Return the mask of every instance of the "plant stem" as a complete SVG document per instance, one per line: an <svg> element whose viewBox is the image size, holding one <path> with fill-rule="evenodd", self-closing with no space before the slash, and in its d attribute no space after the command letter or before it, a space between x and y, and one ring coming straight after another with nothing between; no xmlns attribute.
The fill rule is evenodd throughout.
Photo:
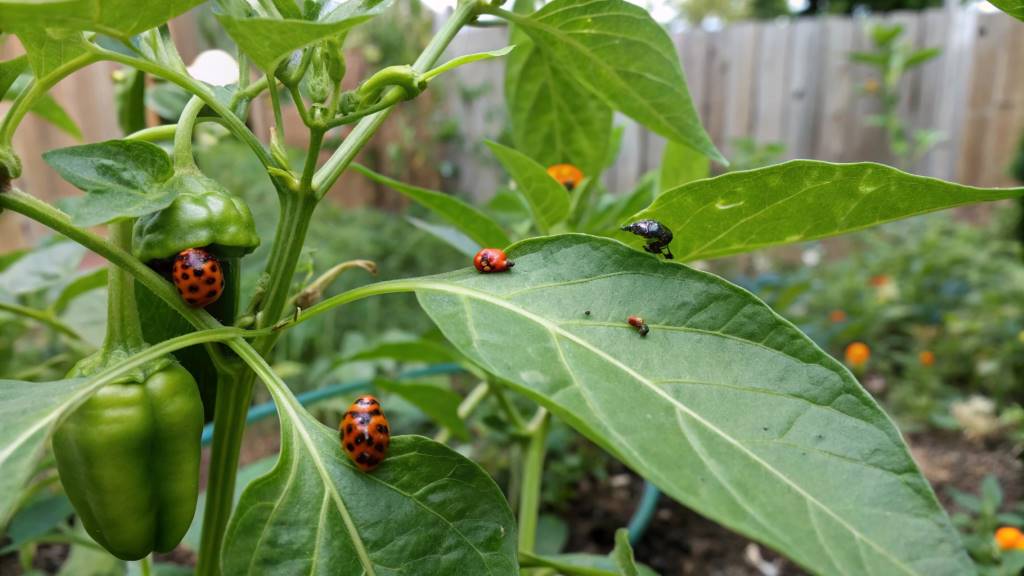
<svg viewBox="0 0 1024 576"><path fill-rule="evenodd" d="M96 55L87 52L66 62L43 77L34 79L30 83L29 87L16 97L10 109L0 125L0 147L10 146L17 127L39 97L45 95L47 91L63 78L75 71L100 60Z"/></svg>
<svg viewBox="0 0 1024 576"><path fill-rule="evenodd" d="M500 383L495 383L491 386L490 390L497 400L502 409L510 421L519 433L523 434L527 434L527 425L518 409L513 405L504 392L504 386Z"/></svg>
<svg viewBox="0 0 1024 576"><path fill-rule="evenodd" d="M285 130L280 101L280 97L276 80L269 74L266 75L268 84L270 97L277 131L281 138L284 138L285 134Z"/></svg>
<svg viewBox="0 0 1024 576"><path fill-rule="evenodd" d="M220 573L220 556L225 529L233 508L234 490L237 473L237 464L245 428L245 421L254 386L254 380L236 372L218 371L217 393L209 474L207 481L207 492L196 572L196 576L215 575ZM244 374L253 374L250 370Z"/></svg>
<svg viewBox="0 0 1024 576"><path fill-rule="evenodd" d="M317 173L313 180L313 187L318 197L323 197L381 125L393 109L391 107L364 118L359 122L331 157ZM479 0L467 0L459 3L455 11L449 19L431 40L412 66L417 72L425 72L438 60L445 49L461 28L476 16L482 5ZM401 92L402 88L395 87L388 91L397 90Z"/></svg>
<svg viewBox="0 0 1024 576"><path fill-rule="evenodd" d="M173 154L174 166L176 170L190 169L196 167L193 155L192 143L194 129L198 115L205 106L205 102L198 96L192 96L184 108L179 119L175 132Z"/></svg>
<svg viewBox="0 0 1024 576"><path fill-rule="evenodd" d="M540 501L540 493L549 424L548 411L544 408L539 408L530 425L531 433L523 463L523 474L519 504L519 549L528 552L533 553L535 543Z"/></svg>
<svg viewBox="0 0 1024 576"><path fill-rule="evenodd" d="M152 576L153 573L152 568L152 563L151 556L146 556L139 561L140 569L142 576Z"/></svg>
<svg viewBox="0 0 1024 576"><path fill-rule="evenodd" d="M91 52L95 58L117 62L133 67L171 82L198 96L215 112L223 118L229 130L250 147L264 166L274 166L273 162L268 152L263 145L241 120L225 105L219 101L207 87L186 74L181 73L157 63L95 46L90 46Z"/></svg>
<svg viewBox="0 0 1024 576"><path fill-rule="evenodd" d="M49 312L19 305L0 301L0 311L4 311L35 320L75 340L81 341L82 337L73 329L56 318Z"/></svg>
<svg viewBox="0 0 1024 576"><path fill-rule="evenodd" d="M486 397L490 387L487 382L480 382L460 403L457 409L457 414L460 419L464 420L468 418L472 413ZM440 443L445 443L451 437L451 432L449 428L444 428L436 434L434 440Z"/></svg>
<svg viewBox="0 0 1024 576"><path fill-rule="evenodd" d="M111 266L108 271L108 295L107 328L103 349L123 348L132 351L141 348L144 344L134 291L134 279L128 272L116 266ZM121 218L108 225L111 244L127 252L131 253L133 219Z"/></svg>

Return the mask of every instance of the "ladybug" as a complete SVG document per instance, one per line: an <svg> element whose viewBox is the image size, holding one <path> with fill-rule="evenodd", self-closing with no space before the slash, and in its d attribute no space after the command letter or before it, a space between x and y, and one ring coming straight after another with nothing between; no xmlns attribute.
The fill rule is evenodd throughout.
<svg viewBox="0 0 1024 576"><path fill-rule="evenodd" d="M575 166L571 164L563 163L553 165L547 168L547 173L567 189L566 190L571 192L580 184L584 177L583 173Z"/></svg>
<svg viewBox="0 0 1024 576"><path fill-rule="evenodd" d="M649 240L649 241L644 247L645 251L650 253L662 255L667 259L673 259L674 257L668 246L673 238L672 232L667 226L656 220L642 220L623 226L621 230L629 232Z"/></svg>
<svg viewBox="0 0 1024 576"><path fill-rule="evenodd" d="M645 337L649 332L649 327L643 319L643 318L636 316L632 315L628 317L627 321L632 327L636 328L641 337Z"/></svg>
<svg viewBox="0 0 1024 576"><path fill-rule="evenodd" d="M388 420L382 411L381 406L377 399L369 395L365 395L358 398L344 415L339 428L339 434L343 450L359 469L365 472L371 471L385 458L390 442L390 432Z"/></svg>
<svg viewBox="0 0 1024 576"><path fill-rule="evenodd" d="M479 272L484 273L503 272L512 268L516 264L512 261L507 259L507 255L503 250L495 248L483 248L475 256L473 261L476 268Z"/></svg>
<svg viewBox="0 0 1024 576"><path fill-rule="evenodd" d="M172 273L172 279L182 297L190 306L203 308L217 301L223 292L225 285L223 268L220 262L207 250L200 248L189 248L181 252L175 257Z"/></svg>

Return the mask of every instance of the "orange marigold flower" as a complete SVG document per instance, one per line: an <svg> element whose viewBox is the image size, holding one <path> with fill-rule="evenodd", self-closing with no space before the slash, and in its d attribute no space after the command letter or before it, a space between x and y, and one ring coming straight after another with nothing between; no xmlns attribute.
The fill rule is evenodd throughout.
<svg viewBox="0 0 1024 576"><path fill-rule="evenodd" d="M563 163L553 165L547 168L547 173L562 185L570 192L581 183L584 178L583 173L575 166L571 164Z"/></svg>
<svg viewBox="0 0 1024 576"><path fill-rule="evenodd" d="M853 342L846 347L845 352L845 360L850 366L860 367L866 364L870 357L870 348L862 342Z"/></svg>
<svg viewBox="0 0 1024 576"><path fill-rule="evenodd" d="M839 323L844 322L847 318L847 314L842 309L837 309L830 312L829 317L830 321L834 323Z"/></svg>
<svg viewBox="0 0 1024 576"><path fill-rule="evenodd" d="M1002 551L1015 549L1020 550L1024 550L1024 535L1019 528L1009 526L1002 526L995 531L995 539L998 546Z"/></svg>
<svg viewBox="0 0 1024 576"><path fill-rule="evenodd" d="M919 353L918 357L920 362L924 366L929 367L934 365L935 359L935 355L932 351L926 350Z"/></svg>
<svg viewBox="0 0 1024 576"><path fill-rule="evenodd" d="M891 279L886 275L875 275L870 278L869 282L871 286L877 287L881 287L887 285Z"/></svg>

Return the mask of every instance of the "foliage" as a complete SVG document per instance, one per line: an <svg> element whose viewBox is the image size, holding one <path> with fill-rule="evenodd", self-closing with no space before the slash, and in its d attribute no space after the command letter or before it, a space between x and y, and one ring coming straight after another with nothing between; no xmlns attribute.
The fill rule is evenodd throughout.
<svg viewBox="0 0 1024 576"><path fill-rule="evenodd" d="M962 530L965 544L972 557L982 568L981 573L987 575L1007 575L1018 574L1024 566L1024 551L1014 550L1000 550L993 537L1000 526L1024 527L1024 503L1004 502L1004 493L996 476L988 475L983 480L977 495L952 489L949 494L960 511L953 515L952 520Z"/></svg>
<svg viewBox="0 0 1024 576"><path fill-rule="evenodd" d="M609 557L542 554L536 544L551 418L561 421L684 504L785 554L812 572L870 574L964 574L972 567L961 541L889 418L848 369L753 294L717 276L637 250L643 241L621 231L622 223L652 217L675 231L675 253L689 261L840 234L952 206L1023 196L1024 189L979 189L918 177L881 165L797 161L705 179L709 160L726 164L697 118L675 48L662 28L642 8L622 0L555 0L534 11L532 4L463 0L413 61L411 55L345 85L344 45L349 32L390 8L388 0L337 3L223 0L217 19L261 76L242 75L237 86L212 88L189 76L167 32L166 21L197 4L194 0L134 4L112 0L28 4L0 0L0 16L25 46L34 78L18 93L0 128L3 185L20 170L11 142L22 117L65 75L96 62L112 61L174 84L191 95L174 125L141 129L120 141L49 153L51 164L97 205L85 222L112 222L105 241L67 214L18 189L0 193L0 206L34 219L109 260L107 333L95 374L40 382L0 382L0 411L6 424L0 436L0 518L6 519L31 499L19 497L55 429L103 387L128 381L171 353L202 345L216 374L217 394L209 472L198 544L197 574L362 572L373 575L408 567L430 573L509 574L544 566L568 574L641 574L622 530ZM519 240L505 248L517 264L511 272L482 274L467 266L434 276L443 254L381 215L349 217L322 201L394 109L431 91L436 77L454 66L514 54L507 68L529 76L508 92L515 146L490 145L513 182L487 209L477 209L453 197L360 170L446 220L446 225L418 218L419 226L464 251L478 241ZM238 163L214 151L201 163L229 189L251 197L266 246L247 258L248 281L229 285L245 304L237 309L201 311L187 305L166 278L132 255L133 220L163 210L165 183L183 174L198 175L193 148L201 113L213 116L259 165ZM316 350L303 384L311 386L345 360L451 358L478 382L466 395L378 379L378 385L443 425L436 439L396 434L391 455L373 473L363 473L342 454L335 432L304 407L281 377L309 347ZM433 340L339 351L322 322L335 308L373 297L410 292L455 351ZM664 158L675 165L643 178L629 195L606 194L599 177L616 153L611 111L620 112L673 141ZM516 520L508 498L481 466L444 443L465 436L474 412L487 398L501 415L494 421L514 448ZM274 468L249 484L234 503L240 447L257 379L275 402L282 446ZM437 66L454 34L483 15L507 21L528 50L474 55ZM181 334L134 347L128 328L138 329L135 282L166 304L166 312L192 326ZM293 158L282 145L281 93L286 90L308 134L308 148ZM245 124L250 102L267 90L276 118L268 147ZM368 257L399 278L331 292L342 270L374 268ZM545 173L556 160L587 167L585 182L567 191ZM546 133L563 146L528 137L521 122L534 117L553 118ZM8 304L5 310L58 327L52 316ZM552 92L566 86L590 105L568 106ZM138 110L144 90L120 93L123 109ZM172 139L171 177L159 147L148 143ZM643 315L651 331L639 334L625 319ZM384 235L409 243L407 252L379 240ZM360 328L376 319L344 310ZM578 126L601 141L572 137ZM558 83L531 80L542 73L559 77ZM1018 301L1000 293L999 307ZM123 201L101 200L112 189ZM351 252L358 262L336 261Z"/></svg>
<svg viewBox="0 0 1024 576"><path fill-rule="evenodd" d="M855 62L872 67L877 75L868 79L861 89L866 96L875 98L881 103L882 113L869 117L868 121L885 129L890 153L895 158L897 167L910 169L932 148L945 138L941 132L924 129L912 129L899 110L903 80L908 71L920 66L941 54L941 49L933 47L915 50L910 43L900 41L904 31L901 25L874 24L867 30L874 47L872 52L853 52L850 57Z"/></svg>

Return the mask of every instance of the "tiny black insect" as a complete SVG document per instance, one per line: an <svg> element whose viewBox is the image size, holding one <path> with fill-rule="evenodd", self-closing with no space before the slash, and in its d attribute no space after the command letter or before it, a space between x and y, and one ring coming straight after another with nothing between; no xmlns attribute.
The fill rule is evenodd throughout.
<svg viewBox="0 0 1024 576"><path fill-rule="evenodd" d="M649 240L644 247L645 251L655 254L659 254L663 256L667 259L674 259L673 255L668 247L673 238L672 232L667 226L656 220L641 220L622 227L621 230L633 233Z"/></svg>
<svg viewBox="0 0 1024 576"><path fill-rule="evenodd" d="M586 310L585 313L586 316L590 316L591 315L591 311L590 310Z"/></svg>

